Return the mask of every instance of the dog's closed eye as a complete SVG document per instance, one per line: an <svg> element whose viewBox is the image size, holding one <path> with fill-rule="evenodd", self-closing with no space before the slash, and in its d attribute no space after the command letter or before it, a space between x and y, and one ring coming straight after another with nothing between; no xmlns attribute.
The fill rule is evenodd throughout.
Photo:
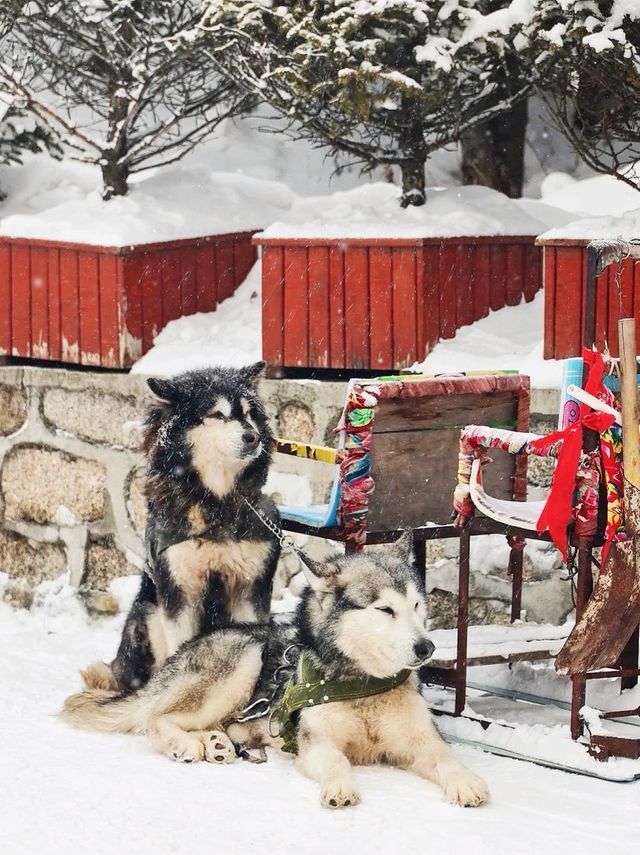
<svg viewBox="0 0 640 855"><path fill-rule="evenodd" d="M395 617L395 613L393 609L391 607L385 606L380 606L375 608L380 611L383 612L390 615L390 616Z"/></svg>
<svg viewBox="0 0 640 855"><path fill-rule="evenodd" d="M225 414L218 410L213 411L209 412L205 415L205 419L214 419L225 420Z"/></svg>

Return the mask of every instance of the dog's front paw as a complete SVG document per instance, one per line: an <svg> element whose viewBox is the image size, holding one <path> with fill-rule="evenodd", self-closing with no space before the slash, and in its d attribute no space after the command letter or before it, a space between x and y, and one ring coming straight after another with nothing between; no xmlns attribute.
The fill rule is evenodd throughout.
<svg viewBox="0 0 640 855"><path fill-rule="evenodd" d="M324 785L321 795L321 802L322 806L334 809L357 805L360 801L360 796L352 782L331 782Z"/></svg>
<svg viewBox="0 0 640 855"><path fill-rule="evenodd" d="M220 731L211 731L206 734L205 741L205 757L208 762L218 764L225 764L233 762L236 758L236 752L233 743L225 733Z"/></svg>
<svg viewBox="0 0 640 855"><path fill-rule="evenodd" d="M441 787L447 800L454 804L466 807L473 807L478 806L488 801L490 797L488 787L484 780L472 772L462 767L447 769L440 769L440 777Z"/></svg>
<svg viewBox="0 0 640 855"><path fill-rule="evenodd" d="M204 747L199 738L185 733L184 737L173 737L170 741L167 753L169 757L177 762L188 764L201 761L204 756Z"/></svg>

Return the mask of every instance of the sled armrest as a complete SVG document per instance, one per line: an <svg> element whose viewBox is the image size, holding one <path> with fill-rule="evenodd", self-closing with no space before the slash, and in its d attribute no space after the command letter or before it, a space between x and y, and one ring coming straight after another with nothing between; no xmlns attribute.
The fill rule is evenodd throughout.
<svg viewBox="0 0 640 855"><path fill-rule="evenodd" d="M300 458L313 460L333 464L339 464L344 458L345 454L344 450L322 446L318 446L293 440L289 440L280 438L275 438L274 443L274 450L277 452Z"/></svg>

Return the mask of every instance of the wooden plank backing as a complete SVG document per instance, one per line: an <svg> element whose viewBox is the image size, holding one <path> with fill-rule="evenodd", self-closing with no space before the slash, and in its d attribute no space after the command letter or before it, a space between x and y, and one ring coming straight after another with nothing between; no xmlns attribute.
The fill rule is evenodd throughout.
<svg viewBox="0 0 640 855"><path fill-rule="evenodd" d="M74 250L60 250L60 282L61 304L60 322L61 328L61 357L63 361L76 363L80 361L79 305L78 280L78 253Z"/></svg>
<svg viewBox="0 0 640 855"><path fill-rule="evenodd" d="M425 325L425 354L440 340L440 305L439 282L439 247L426 244L422 251L423 263L423 282Z"/></svg>
<svg viewBox="0 0 640 855"><path fill-rule="evenodd" d="M429 522L448 524L458 465L459 437L461 428L470 423L483 424L516 429L518 397L510 392L417 397L409 399L394 398L382 399L377 406L372 439L372 474L376 487L370 498L367 525L368 530L386 529L423 525ZM516 459L512 455L495 452L494 463L487 468L485 483L489 493L499 498L513 498Z"/></svg>
<svg viewBox="0 0 640 855"><path fill-rule="evenodd" d="M101 331L101 346L102 362L104 366L118 367L120 352L120 323L121 311L120 307L119 258L115 255L100 254L99 259L99 292Z"/></svg>
<svg viewBox="0 0 640 855"><path fill-rule="evenodd" d="M330 342L330 364L332 368L341 368L345 366L345 330L344 259L344 248L340 245L329 247L329 284Z"/></svg>
<svg viewBox="0 0 640 855"><path fill-rule="evenodd" d="M456 248L444 243L440 248L438 257L439 265L438 275L439 283L439 305L440 327L440 338L453 338L458 328L457 309L457 296L455 276L456 258Z"/></svg>
<svg viewBox="0 0 640 855"><path fill-rule="evenodd" d="M101 341L99 299L99 266L98 255L90 251L78 253L78 295L79 317L80 351L80 360L83 365L101 365Z"/></svg>
<svg viewBox="0 0 640 855"><path fill-rule="evenodd" d="M555 316L556 282L556 247L546 245L543 249L543 277L544 299L544 359L550 359L555 358Z"/></svg>
<svg viewBox="0 0 640 855"><path fill-rule="evenodd" d="M55 247L47 249L48 270L47 274L48 280L48 320L49 324L47 341L49 358L53 360L60 360L62 355L61 340L61 322L60 318L61 308L60 279L60 263L59 250Z"/></svg>

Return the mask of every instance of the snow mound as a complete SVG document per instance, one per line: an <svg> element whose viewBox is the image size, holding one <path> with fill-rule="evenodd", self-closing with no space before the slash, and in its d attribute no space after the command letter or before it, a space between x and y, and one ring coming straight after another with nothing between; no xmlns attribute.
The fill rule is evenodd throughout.
<svg viewBox="0 0 640 855"><path fill-rule="evenodd" d="M298 238L309 237L334 239L345 238L415 238L494 235L536 235L550 226L568 223L572 216L562 211L527 199L524 204L486 187L470 186L447 188L430 188L427 192L427 203L421 207L399 208L400 187L379 182L344 192L337 192L330 195L295 199L286 220L272 223L262 234L270 238Z"/></svg>
<svg viewBox="0 0 640 855"><path fill-rule="evenodd" d="M193 314L170 322L154 340L154 345L131 369L132 373L172 376L183 371L218 365L241 367L261 359L262 340L261 327L261 266L257 261L245 280L232 296L220 304L214 312Z"/></svg>
<svg viewBox="0 0 640 855"><path fill-rule="evenodd" d="M517 306L504 308L495 312L469 326L461 328L453 339L440 341L422 362L414 364L410 370L431 374L439 374L471 370L516 370L531 377L532 385L537 388L558 388L562 385L564 361L543 359L543 316L544 300L543 295L540 291L530 303L522 302Z"/></svg>

